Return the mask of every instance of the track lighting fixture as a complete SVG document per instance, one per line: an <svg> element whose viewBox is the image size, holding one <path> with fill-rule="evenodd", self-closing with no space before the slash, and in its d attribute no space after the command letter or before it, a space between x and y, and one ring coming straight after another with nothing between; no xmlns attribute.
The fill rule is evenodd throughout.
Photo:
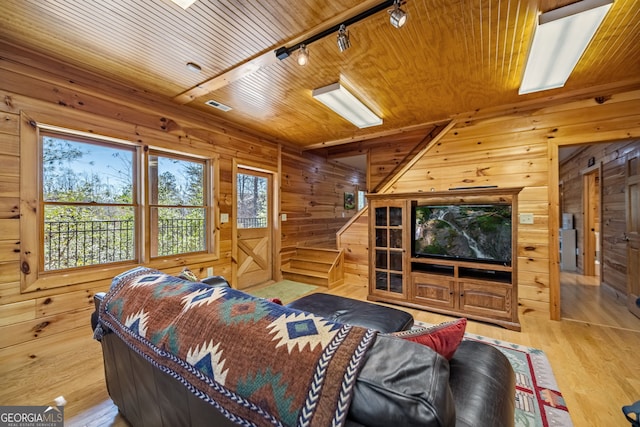
<svg viewBox="0 0 640 427"><path fill-rule="evenodd" d="M388 11L390 15L390 23L396 28L400 28L406 23L407 19L407 14L402 8L401 10L401 5L405 3L401 0L394 0L394 8Z"/></svg>
<svg viewBox="0 0 640 427"><path fill-rule="evenodd" d="M364 11L345 20L341 23L321 31L309 37L304 40L289 47L283 46L275 50L275 55L279 60L283 60L287 58L297 50L299 51L297 60L300 65L305 65L308 61L308 45L325 37L338 32L337 43L340 52L347 50L351 45L347 27L386 9L390 16L390 22L394 27L399 28L405 24L407 19L407 13L400 7L406 3L406 0L385 0L380 3Z"/></svg>
<svg viewBox="0 0 640 427"><path fill-rule="evenodd" d="M346 27L343 23L338 30L337 43L340 52L344 52L346 50L351 46L350 44L350 40L348 30L347 32Z"/></svg>
<svg viewBox="0 0 640 427"><path fill-rule="evenodd" d="M309 59L309 52L307 47L303 44L304 45L301 45L298 52L297 61L298 65L303 66L304 66L308 63Z"/></svg>

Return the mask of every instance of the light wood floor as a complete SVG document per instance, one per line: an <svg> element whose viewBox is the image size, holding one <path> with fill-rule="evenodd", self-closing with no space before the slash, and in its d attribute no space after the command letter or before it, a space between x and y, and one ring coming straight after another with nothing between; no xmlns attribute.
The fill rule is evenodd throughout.
<svg viewBox="0 0 640 427"><path fill-rule="evenodd" d="M547 354L573 420L575 426L630 426L621 413L621 406L640 400L640 332L624 329L601 326L583 321L549 321L546 315L530 312L525 314L521 313L522 333L474 321L467 323L469 332L542 349ZM18 346L13 347L10 354L4 352L0 367L0 405L49 405L56 396L64 395L68 402L65 408L65 426L127 426L126 422L118 415L117 410L109 399L105 386L100 345L92 339L87 310L87 326L58 335L42 338L41 349L36 355L26 352ZM335 294L365 300L367 291L365 285L344 285L330 291ZM434 313L408 309L418 321L436 323L451 319ZM569 303L568 298L563 301L563 306Z"/></svg>
<svg viewBox="0 0 640 427"><path fill-rule="evenodd" d="M585 276L575 273L561 272L561 315L563 319L585 322L595 325L607 326L640 331L640 319L632 314L626 307L626 298L620 296L609 287L599 285L599 278L595 276Z"/></svg>

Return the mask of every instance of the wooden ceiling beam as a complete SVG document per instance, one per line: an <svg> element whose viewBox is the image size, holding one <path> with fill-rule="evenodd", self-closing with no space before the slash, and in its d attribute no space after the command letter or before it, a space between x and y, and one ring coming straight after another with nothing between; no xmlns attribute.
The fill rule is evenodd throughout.
<svg viewBox="0 0 640 427"><path fill-rule="evenodd" d="M445 120L441 120L433 122L423 123L406 127L395 129L382 131L365 135L360 135L356 137L351 137L330 141L326 141L315 144L309 145L303 148L305 151L331 147L338 145L355 143L382 138L403 133L412 132L425 129L430 129L436 126L448 123L450 119Z"/></svg>
<svg viewBox="0 0 640 427"><path fill-rule="evenodd" d="M272 48L259 54L214 77L204 81L182 93L174 97L172 101L183 105L191 102L198 98L230 84L237 80L241 79L256 72L262 68L268 67L279 61L278 60L275 53L276 48ZM381 0L367 0L350 9L347 10L305 32L297 37L279 45L293 46L298 44L314 35L327 30L345 21L351 17L358 15L379 4Z"/></svg>

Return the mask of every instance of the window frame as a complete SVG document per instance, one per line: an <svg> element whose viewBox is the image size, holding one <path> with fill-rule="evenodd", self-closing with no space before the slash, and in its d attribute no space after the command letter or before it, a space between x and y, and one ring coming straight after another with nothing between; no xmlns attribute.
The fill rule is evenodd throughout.
<svg viewBox="0 0 640 427"><path fill-rule="evenodd" d="M38 122L29 117L25 112L21 112L20 133L20 210L21 214L20 227L20 288L23 293L109 279L124 271L140 265L160 269L174 268L186 265L203 265L219 259L219 226L215 215L217 195L218 155L208 156L162 148L164 140L151 147L142 143L76 130L70 127L62 127ZM42 202L43 167L42 133L59 135L65 137L82 139L111 146L128 146L134 149L134 162L133 198L138 202L134 209L136 217L135 232L136 245L135 260L117 262L49 271L44 271L44 210ZM204 163L203 192L205 207L206 251L186 253L153 258L149 256L149 235L147 230L150 209L147 203L148 170L146 169L150 150L157 154L188 159L195 159Z"/></svg>
<svg viewBox="0 0 640 427"><path fill-rule="evenodd" d="M179 153L153 148L148 148L144 157L144 168L145 172L143 175L145 183L144 187L146 193L144 213L146 219L145 231L146 235L145 244L145 253L149 255L147 261L169 258L179 256L186 256L213 252L213 240L210 231L214 225L212 211L213 201L212 197L211 160L183 153ZM183 206L187 208L204 208L205 234L205 242L203 251L181 253L166 255L152 255L153 237L158 235L158 228L154 229L151 218L151 213L152 209L169 208L175 208L180 206L172 205L164 205L157 203L152 203L151 198L149 163L150 156L155 156L185 161L202 164L203 168L203 206Z"/></svg>
<svg viewBox="0 0 640 427"><path fill-rule="evenodd" d="M96 138L89 138L84 136L42 129L38 136L39 171L43 175L38 186L38 204L40 209L38 217L39 235L39 247L43 252L38 261L38 270L47 273L76 271L76 269L85 271L91 267L105 266L121 264L127 264L140 261L139 238L138 225L141 217L140 212L141 205L139 195L140 173L137 160L140 156L141 148L129 143L107 141ZM45 260L43 246L45 242L44 216L46 206L66 206L89 207L112 206L129 206L133 209L134 219L134 240L133 259L118 261L52 270L45 270ZM132 181L131 191L132 200L131 204L122 204L98 202L60 202L46 201L43 196L44 178L43 140L45 136L54 137L60 139L66 139L77 142L116 149L125 150L132 153L131 175Z"/></svg>

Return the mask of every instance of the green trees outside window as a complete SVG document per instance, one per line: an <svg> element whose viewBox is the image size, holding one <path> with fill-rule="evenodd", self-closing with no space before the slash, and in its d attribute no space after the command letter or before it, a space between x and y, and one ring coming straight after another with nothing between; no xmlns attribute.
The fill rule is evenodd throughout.
<svg viewBox="0 0 640 427"><path fill-rule="evenodd" d="M150 257L163 256L203 251L207 249L207 222L205 188L206 160L176 156L153 152L146 156L146 167L140 172L135 165L140 164L141 148L131 145L111 143L64 134L42 133L42 176L41 187L43 263L44 271L58 270L127 261L138 261L145 234L150 236ZM141 231L142 215L149 218L147 226ZM147 194L147 200L140 200L139 194ZM137 191L145 185L144 192Z"/></svg>

